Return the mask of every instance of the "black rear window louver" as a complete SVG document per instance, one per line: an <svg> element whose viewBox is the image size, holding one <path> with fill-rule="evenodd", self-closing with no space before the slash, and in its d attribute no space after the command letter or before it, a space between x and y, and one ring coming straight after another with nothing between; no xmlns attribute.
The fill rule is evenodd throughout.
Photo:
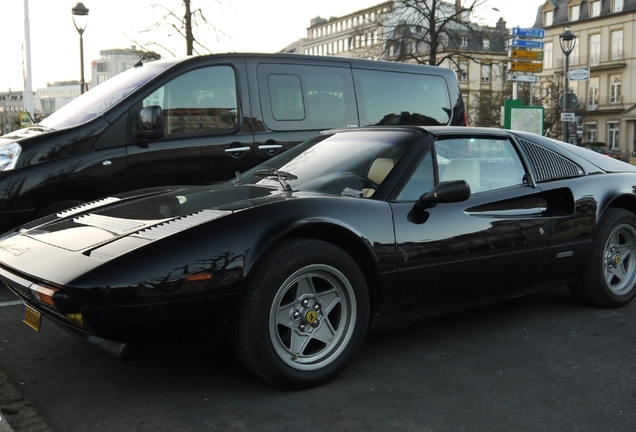
<svg viewBox="0 0 636 432"><path fill-rule="evenodd" d="M533 143L524 140L520 140L521 145L530 160L533 167L535 178L537 182L562 178L582 176L584 173L583 169L575 163L555 152Z"/></svg>

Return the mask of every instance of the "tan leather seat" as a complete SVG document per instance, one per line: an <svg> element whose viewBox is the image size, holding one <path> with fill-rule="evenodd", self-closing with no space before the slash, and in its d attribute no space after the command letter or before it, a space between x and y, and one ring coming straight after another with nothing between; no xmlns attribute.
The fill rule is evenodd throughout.
<svg viewBox="0 0 636 432"><path fill-rule="evenodd" d="M379 158L375 159L368 171L367 178L376 184L380 185L394 166L396 161L392 158ZM363 188L363 197L368 197L372 196L374 192L374 188Z"/></svg>
<svg viewBox="0 0 636 432"><path fill-rule="evenodd" d="M442 174L440 182L455 180L466 180L468 183L472 192L478 191L480 188L480 168L479 161L475 159L455 159L450 161L450 162Z"/></svg>

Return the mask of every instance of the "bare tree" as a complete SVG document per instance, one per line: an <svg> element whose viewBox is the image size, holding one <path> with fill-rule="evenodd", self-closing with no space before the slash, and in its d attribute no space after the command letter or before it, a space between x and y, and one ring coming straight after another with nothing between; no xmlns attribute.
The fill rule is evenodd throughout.
<svg viewBox="0 0 636 432"><path fill-rule="evenodd" d="M509 88L502 91L479 92L474 95L471 101L470 111L475 117L470 119L472 125L483 127L501 127L502 112L502 108L504 104L504 100L509 93Z"/></svg>
<svg viewBox="0 0 636 432"><path fill-rule="evenodd" d="M163 15L161 19L141 32L149 32L162 27L168 27L170 30L169 36L178 35L184 38L186 43L186 55L199 54L208 54L212 51L200 42L195 35L199 26L204 26L214 32L218 41L221 36L228 36L209 21L204 14L203 7L193 8L192 0L182 0L182 8L181 12L174 8L170 8L162 4L152 4L150 8L163 10ZM156 46L163 49L175 57L175 54L164 45L156 42L150 42L140 45L145 47ZM222 5L221 0L216 0L217 4Z"/></svg>
<svg viewBox="0 0 636 432"><path fill-rule="evenodd" d="M502 52L506 50L505 40L508 35L505 25L494 28L485 26L475 21L478 7L485 5L487 0L455 0L454 4L446 0L398 0L391 3L382 14L376 14L371 27L368 21L358 25L358 34L353 42L358 52L365 51L355 42L379 39L377 43L372 46L366 43L367 51L375 49L375 56L391 60L415 62L421 64L440 65L449 59L454 62L458 54L471 59L471 50L483 51L484 40L491 51ZM382 36L377 38L369 38L370 27Z"/></svg>

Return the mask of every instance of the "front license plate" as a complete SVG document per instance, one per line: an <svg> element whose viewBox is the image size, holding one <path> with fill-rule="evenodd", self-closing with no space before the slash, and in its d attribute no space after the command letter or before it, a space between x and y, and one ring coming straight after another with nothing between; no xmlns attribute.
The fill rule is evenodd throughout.
<svg viewBox="0 0 636 432"><path fill-rule="evenodd" d="M23 322L36 331L40 331L41 323L41 313L36 310L28 305L24 304L22 319Z"/></svg>

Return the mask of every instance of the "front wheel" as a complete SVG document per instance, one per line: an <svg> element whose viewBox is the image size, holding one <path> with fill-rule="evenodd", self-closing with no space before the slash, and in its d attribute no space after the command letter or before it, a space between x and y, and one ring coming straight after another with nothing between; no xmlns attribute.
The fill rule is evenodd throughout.
<svg viewBox="0 0 636 432"><path fill-rule="evenodd" d="M325 242L307 239L297 239L280 244L257 269L246 290L235 329L234 348L241 361L252 373L277 386L289 389L302 389L322 384L339 374L349 363L362 344L367 328L369 317L369 299L365 280L359 268L350 256L338 247Z"/></svg>
<svg viewBox="0 0 636 432"><path fill-rule="evenodd" d="M618 307L626 305L636 296L636 217L629 211L617 208L611 208L606 210L597 226L592 253L587 266L577 281L568 288L574 297L589 304L602 307Z"/></svg>

